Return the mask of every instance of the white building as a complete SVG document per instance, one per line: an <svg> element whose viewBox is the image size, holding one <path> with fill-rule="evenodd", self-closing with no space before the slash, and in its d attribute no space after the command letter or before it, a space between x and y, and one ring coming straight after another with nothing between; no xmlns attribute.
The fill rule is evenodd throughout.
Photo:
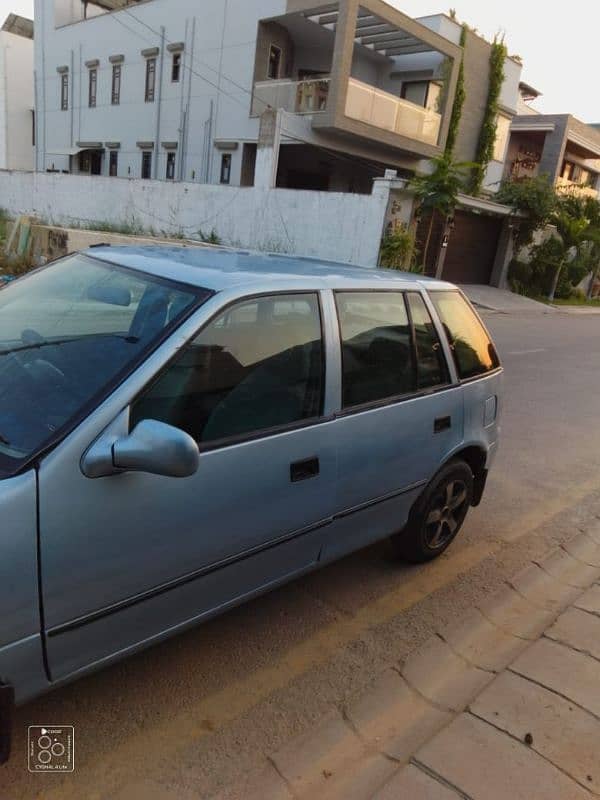
<svg viewBox="0 0 600 800"><path fill-rule="evenodd" d="M370 191L372 178L390 167L407 170L444 148L461 48L379 0L344 0L315 9L312 0L150 0L138 3L121 0L36 0L37 169L245 185L253 184L258 148L274 144L267 125L261 137L261 113L270 106L289 112L279 157L280 184L302 188L333 188ZM402 99L406 75L417 85Z"/></svg>
<svg viewBox="0 0 600 800"><path fill-rule="evenodd" d="M36 106L38 110L36 169L124 177L317 189L370 192L373 179L391 168L410 176L424 160L444 151L461 57L461 26L443 14L416 21L380 0L274 0L36 0ZM489 44L472 36L471 57L466 63L467 96L459 150L464 161L473 159L487 93ZM519 67L508 61L506 109L515 113ZM490 170L492 185L503 170L502 164Z"/></svg>
<svg viewBox="0 0 600 800"><path fill-rule="evenodd" d="M34 105L33 68L34 50L32 21L14 14L9 14L0 31L0 169L32 170L34 165Z"/></svg>

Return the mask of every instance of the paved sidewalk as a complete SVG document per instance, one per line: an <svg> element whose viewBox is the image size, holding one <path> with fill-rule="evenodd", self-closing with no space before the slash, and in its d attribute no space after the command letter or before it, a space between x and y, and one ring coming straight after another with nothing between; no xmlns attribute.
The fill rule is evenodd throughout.
<svg viewBox="0 0 600 800"><path fill-rule="evenodd" d="M531 313L552 314L558 311L557 307L550 306L527 297L509 291L486 285L465 284L460 287L473 304L480 308L501 313Z"/></svg>
<svg viewBox="0 0 600 800"><path fill-rule="evenodd" d="M432 637L422 649L378 678L369 690L342 709L333 709L318 727L265 758L263 771L220 793L217 800L482 800L584 800L600 796L600 525L584 532L538 562L530 564L499 592L456 624Z"/></svg>

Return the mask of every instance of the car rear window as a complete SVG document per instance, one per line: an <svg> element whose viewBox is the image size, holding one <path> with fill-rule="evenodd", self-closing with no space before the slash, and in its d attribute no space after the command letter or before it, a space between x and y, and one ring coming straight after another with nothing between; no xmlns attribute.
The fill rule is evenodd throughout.
<svg viewBox="0 0 600 800"><path fill-rule="evenodd" d="M494 345L479 319L459 291L431 291L430 296L442 323L449 341L460 378L467 379L483 375L499 367L500 362Z"/></svg>

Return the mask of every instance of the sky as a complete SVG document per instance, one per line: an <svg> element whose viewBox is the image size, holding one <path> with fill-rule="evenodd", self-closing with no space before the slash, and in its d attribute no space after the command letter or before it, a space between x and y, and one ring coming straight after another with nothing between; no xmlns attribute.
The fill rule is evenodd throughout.
<svg viewBox="0 0 600 800"><path fill-rule="evenodd" d="M544 113L570 113L586 122L600 122L600 91L596 82L599 68L600 3L596 0L569 0L568 4L549 3L544 0L451 0L460 21L466 22L488 38L503 32L510 54L520 55L524 62L522 79L543 93L534 106ZM435 0L387 0L410 16L422 16L450 10ZM33 0L0 0L0 19L4 18L11 11L31 17L33 13Z"/></svg>

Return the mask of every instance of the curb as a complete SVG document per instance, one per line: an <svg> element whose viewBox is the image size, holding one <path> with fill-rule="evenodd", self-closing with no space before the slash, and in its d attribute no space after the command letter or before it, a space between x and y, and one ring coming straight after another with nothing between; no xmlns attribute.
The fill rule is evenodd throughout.
<svg viewBox="0 0 600 800"><path fill-rule="evenodd" d="M538 561L532 561L507 584L456 623L432 636L402 664L392 666L375 679L371 687L341 708L333 708L317 726L265 757L261 770L216 795L213 800L315 800L357 800L431 796L442 800L466 796L457 786L446 786L443 777L430 775L427 767L414 760L417 752L432 745L440 731L456 725L477 727L478 718L463 714L487 687L540 641L550 642L561 632L555 623L564 610L576 602L582 607L581 597L600 577L600 526L591 531L579 534Z"/></svg>

